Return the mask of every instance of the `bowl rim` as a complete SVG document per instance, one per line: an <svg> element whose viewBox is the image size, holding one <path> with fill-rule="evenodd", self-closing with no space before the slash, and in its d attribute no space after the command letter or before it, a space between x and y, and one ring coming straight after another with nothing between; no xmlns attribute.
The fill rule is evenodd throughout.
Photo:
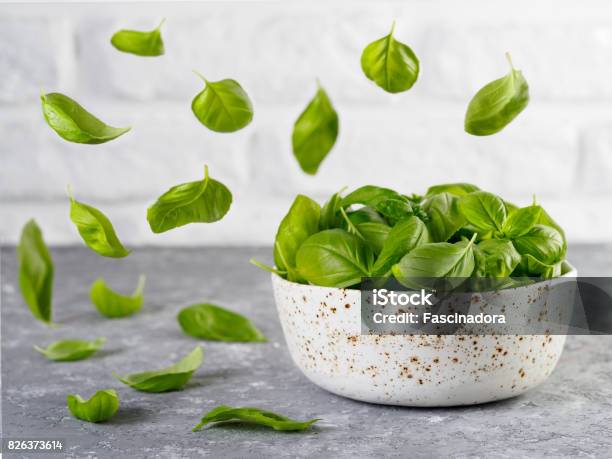
<svg viewBox="0 0 612 459"><path fill-rule="evenodd" d="M270 273L271 277L272 283L287 284L294 287L301 288L312 288L330 291L346 291L359 293L362 291L358 289L322 286L314 284L303 284L287 280L275 273ZM563 260L562 269L566 271L564 274L550 279L543 279L535 284L531 284L515 287L516 289L525 288L529 286L537 285L541 282L553 281L557 279L570 278L574 278L578 276L578 271L576 267L566 260Z"/></svg>

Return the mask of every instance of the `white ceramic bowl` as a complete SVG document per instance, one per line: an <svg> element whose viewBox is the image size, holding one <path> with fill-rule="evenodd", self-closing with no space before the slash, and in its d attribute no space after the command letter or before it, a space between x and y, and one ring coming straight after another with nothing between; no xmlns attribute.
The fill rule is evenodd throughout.
<svg viewBox="0 0 612 459"><path fill-rule="evenodd" d="M280 320L291 356L297 366L312 382L333 393L354 399L376 403L409 406L445 406L477 404L516 396L542 383L553 371L561 355L566 335L471 335L413 335L361 335L360 291L356 290L324 287L292 283L272 274L274 294ZM518 309L533 307L543 296L545 281L509 290L511 304ZM568 264L563 277L576 277L577 271Z"/></svg>

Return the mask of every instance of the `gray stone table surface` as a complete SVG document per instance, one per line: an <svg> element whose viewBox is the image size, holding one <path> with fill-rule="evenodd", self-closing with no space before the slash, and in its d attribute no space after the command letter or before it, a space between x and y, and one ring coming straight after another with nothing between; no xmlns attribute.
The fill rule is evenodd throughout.
<svg viewBox="0 0 612 459"><path fill-rule="evenodd" d="M269 276L247 262L253 255L265 262L270 260L270 248L140 248L124 260L105 259L84 248L53 248L56 270L54 318L62 327L50 329L34 319L21 299L17 281L17 264L13 247L1 251L2 419L4 437L37 437L65 439L64 457L138 458L221 457L501 457L612 457L612 336L571 336L557 369L544 384L520 397L492 404L448 409L416 409L366 404L333 395L310 383L293 364L287 351L273 301ZM180 308L196 302L215 302L245 314L270 338L268 343L251 344L200 342L182 333L175 318ZM271 409L299 419L322 418L315 428L299 433L284 433L251 426L218 426L192 434L191 430L202 414L218 404L247 405ZM132 390L114 378L112 372L126 373L158 368L174 362L197 344L202 344L206 360L183 391L152 395ZM141 312L133 317L111 320L101 317L88 300L88 288L96 277L104 277L112 288L127 293L133 289L141 272L147 275L146 300ZM96 424L79 421L68 414L65 401L67 392L89 397L96 389L115 388L121 399L121 408L112 422ZM65 337L107 337L108 341L103 351L86 361L63 363L51 362L31 349L33 344L44 345ZM584 275L612 276L612 246L572 246L568 257Z"/></svg>

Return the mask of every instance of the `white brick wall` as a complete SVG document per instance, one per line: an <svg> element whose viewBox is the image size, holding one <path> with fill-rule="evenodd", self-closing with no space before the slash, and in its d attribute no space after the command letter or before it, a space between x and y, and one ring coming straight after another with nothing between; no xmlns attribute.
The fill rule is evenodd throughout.
<svg viewBox="0 0 612 459"><path fill-rule="evenodd" d="M529 203L534 193L566 229L571 241L612 241L612 6L603 0L589 2L587 7L575 1L515 1L510 9L485 0L413 2L301 2L0 5L0 242L15 243L23 223L32 216L41 222L48 242L66 244L79 241L68 219L67 184L71 183L78 198L100 207L112 219L125 244L270 244L278 223L296 193L306 193L321 200L344 185L355 187L369 182L421 193L429 184L447 181L470 181L520 203ZM210 165L211 174L228 185L234 193L234 205L225 220L212 225L193 225L161 235L151 234L146 221L146 208L169 186L201 177L204 162ZM476 138L463 133L463 118L468 100L481 85L507 72L503 53L509 50L531 85L532 102L506 131L492 137ZM339 141L315 178L302 174L291 153L291 125L315 91L315 77L319 77L341 115ZM226 135L209 132L191 115L190 100L203 86L190 70L198 69L210 79L235 78L247 89L255 105L253 124L238 133ZM44 124L37 97L41 89L68 93L101 118L116 126L132 125L134 130L118 140L95 147L64 142ZM396 37L411 45L421 60L422 74L412 91L397 95L385 94L362 75L358 58L364 45L387 33L393 19L397 20ZM165 16L166 56L150 60L120 53L109 45L110 35L121 27L151 29Z"/></svg>

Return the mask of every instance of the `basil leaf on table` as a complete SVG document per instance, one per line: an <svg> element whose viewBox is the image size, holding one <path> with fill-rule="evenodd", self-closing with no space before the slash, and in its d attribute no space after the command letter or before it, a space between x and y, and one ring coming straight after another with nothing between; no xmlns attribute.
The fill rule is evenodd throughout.
<svg viewBox="0 0 612 459"><path fill-rule="evenodd" d="M232 194L225 185L209 177L208 166L205 166L205 175L203 180L185 183L173 187L159 197L155 203L147 209L147 217L151 230L155 233L160 233L192 223L209 223L217 221L224 217L232 204Z"/></svg>
<svg viewBox="0 0 612 459"><path fill-rule="evenodd" d="M321 163L335 144L339 129L339 118L327 94L319 84L316 94L295 122L292 135L292 147L294 155L303 171L308 174L315 175Z"/></svg>
<svg viewBox="0 0 612 459"><path fill-rule="evenodd" d="M197 119L205 126L213 131L226 133L237 131L247 126L251 121L253 117L253 107L250 98L238 82L232 79L226 79L215 82L211 82L207 80L202 76L198 74L205 81L205 88L195 96L192 102L192 110Z"/></svg>
<svg viewBox="0 0 612 459"><path fill-rule="evenodd" d="M140 31L123 29L115 33L111 38L111 43L117 50L145 57L152 57L159 56L164 54L164 45L160 30L165 20L165 18L157 27L151 31Z"/></svg>
<svg viewBox="0 0 612 459"><path fill-rule="evenodd" d="M426 193L426 197L428 197L445 192L457 196L463 196L470 193L481 190L478 187L472 184L466 183L448 183L446 184L442 184L429 187Z"/></svg>
<svg viewBox="0 0 612 459"><path fill-rule="evenodd" d="M553 265L563 260L565 253L565 245L561 234L555 228L540 224L536 224L530 231L523 235L512 240L514 245L519 253L524 256L530 255L542 263L548 265Z"/></svg>
<svg viewBox="0 0 612 459"><path fill-rule="evenodd" d="M102 278L97 279L92 285L90 291L90 299L100 314L106 317L113 318L125 317L134 314L140 310L144 301L143 292L145 284L145 276L141 275L139 279L138 284L134 292L131 296L119 294L110 289Z"/></svg>
<svg viewBox="0 0 612 459"><path fill-rule="evenodd" d="M299 431L305 429L321 419L313 419L306 421L297 421L275 413L257 408L247 407L233 407L224 405L220 405L207 413L196 426L192 429L194 432L211 423L233 421L256 424L272 428L279 431Z"/></svg>
<svg viewBox="0 0 612 459"><path fill-rule="evenodd" d="M535 224L539 221L542 210L541 206L535 205L530 206L514 210L508 217L504 223L502 229L505 236L509 238L514 238L522 236L531 230Z"/></svg>
<svg viewBox="0 0 612 459"><path fill-rule="evenodd" d="M464 126L466 132L473 135L482 136L494 134L500 131L510 123L527 105L529 101L529 87L521 72L513 67L509 54L506 54L511 68L510 72L505 76L489 83L479 90L469 103L465 117Z"/></svg>
<svg viewBox="0 0 612 459"><path fill-rule="evenodd" d="M521 256L517 251L511 241L499 239L488 239L481 242L475 246L475 250L479 251L484 256L484 266L485 270L481 277L492 277L501 278L510 277L515 268L521 261Z"/></svg>
<svg viewBox="0 0 612 459"><path fill-rule="evenodd" d="M245 317L239 314L221 307L211 304L195 304L181 310L178 315L177 319L183 331L187 334L194 337L209 340L232 342L267 342L266 337Z"/></svg>
<svg viewBox="0 0 612 459"><path fill-rule="evenodd" d="M32 218L23 228L17 250L19 265L19 283L23 298L34 317L48 325L52 324L52 296L54 272L54 267L49 250L44 241L40 228Z"/></svg>
<svg viewBox="0 0 612 459"><path fill-rule="evenodd" d="M75 101L69 97L59 93L41 94L42 111L47 124L61 137L67 141L84 144L99 144L107 142L116 138L128 132L131 128L116 128L106 124L91 114Z"/></svg>
<svg viewBox="0 0 612 459"><path fill-rule="evenodd" d="M372 272L372 276L385 276L391 270L392 266L399 262L406 254L416 247L430 242L429 233L425 224L422 220L412 215L406 219L401 221L394 226L389 233L382 247L380 254L373 265Z"/></svg>
<svg viewBox="0 0 612 459"><path fill-rule="evenodd" d="M296 256L296 266L301 276L307 281L315 285L344 288L360 283L362 278L369 275L374 256L372 251L360 238L341 229L333 229L320 232L311 236L300 246Z"/></svg>
<svg viewBox="0 0 612 459"><path fill-rule="evenodd" d="M95 208L86 204L76 201L71 193L70 217L71 221L75 224L83 240L88 247L97 253L103 256L115 258L122 258L128 256L130 251L124 248L117 236L111 222L102 212Z"/></svg>
<svg viewBox="0 0 612 459"><path fill-rule="evenodd" d="M421 281L427 283L439 278L466 278L471 276L475 267L474 251L473 246L476 234L471 239L454 243L441 242L424 244L415 248L404 256L392 269L394 275L399 282L408 287L420 286Z"/></svg>
<svg viewBox="0 0 612 459"><path fill-rule="evenodd" d="M119 407L119 398L117 394L114 390L109 389L97 391L89 400L85 400L79 395L68 394L67 399L67 405L70 412L76 418L86 421L95 423L109 420L115 415Z"/></svg>
<svg viewBox="0 0 612 459"><path fill-rule="evenodd" d="M198 369L201 365L203 360L203 353L200 346L196 346L191 352L174 365L159 370L130 374L123 376L113 373L118 380L131 387L139 391L157 393L181 389L190 379L194 371Z"/></svg>
<svg viewBox="0 0 612 459"><path fill-rule="evenodd" d="M394 21L391 30L388 35L369 44L363 51L361 58L361 66L363 71L367 78L373 81L380 87L386 91L392 93L397 93L405 91L411 88L417 80L419 72L419 60L410 47L394 39L395 22Z"/></svg>
<svg viewBox="0 0 612 459"><path fill-rule="evenodd" d="M467 222L459 210L459 198L456 196L447 192L442 192L429 197L423 202L422 206L429 218L427 224L427 228L432 242L445 242L459 230Z"/></svg>
<svg viewBox="0 0 612 459"><path fill-rule="evenodd" d="M303 279L300 274L296 269L296 255L299 248L307 238L319 231L319 226L321 210L319 204L306 196L302 195L298 195L295 199L290 209L279 225L276 235L274 250L274 260L277 267L281 270L287 272L287 280L297 282Z"/></svg>
<svg viewBox="0 0 612 459"><path fill-rule="evenodd" d="M103 346L106 341L106 338L99 338L93 341L77 340L63 340L57 341L49 345L45 349L34 345L34 349L42 354L50 360L59 361L74 361L86 359L95 353Z"/></svg>
<svg viewBox="0 0 612 459"><path fill-rule="evenodd" d="M476 191L461 197L458 203L460 212L466 219L466 220L478 230L483 231L493 231L502 232L503 225L506 219L506 208L504 202L494 194L482 191Z"/></svg>

